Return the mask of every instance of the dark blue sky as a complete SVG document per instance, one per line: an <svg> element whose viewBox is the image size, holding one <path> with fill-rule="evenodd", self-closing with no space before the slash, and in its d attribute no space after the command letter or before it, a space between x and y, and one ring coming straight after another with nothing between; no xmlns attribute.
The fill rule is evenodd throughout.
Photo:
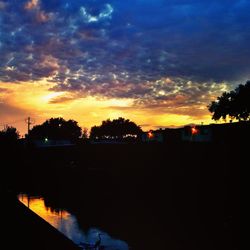
<svg viewBox="0 0 250 250"><path fill-rule="evenodd" d="M211 94L214 90L218 92L224 88L219 85L223 82L227 84L229 89L249 79L250 67L250 20L249 15L250 1L244 0L132 0L78 0L74 1L58 0L0 0L0 82L20 82L35 81L46 78L53 84L53 91L67 91L74 94L74 98L90 95L117 98L134 98L135 105L164 106L164 100L174 99L178 93L185 96L185 104L195 102L202 102L202 96ZM68 98L61 98L53 102L60 102Z"/></svg>

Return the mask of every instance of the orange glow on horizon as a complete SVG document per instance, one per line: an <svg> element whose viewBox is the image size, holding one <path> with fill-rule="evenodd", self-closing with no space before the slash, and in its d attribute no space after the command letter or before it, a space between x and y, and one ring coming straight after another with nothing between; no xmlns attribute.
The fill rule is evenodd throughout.
<svg viewBox="0 0 250 250"><path fill-rule="evenodd" d="M91 96L75 96L71 93L51 91L53 84L45 79L37 82L29 82L16 84L14 83L0 83L0 88L7 90L0 93L0 102L6 106L11 105L11 109L15 111L14 114L3 110L0 115L1 123L16 127L20 132L21 136L27 133L27 124L23 121L29 116L35 120L34 126L40 124L53 117L62 117L67 120L72 119L76 120L82 128L90 129L93 125L100 125L103 120L110 119L115 119L119 117L123 117L132 121L141 126L144 131L150 130L154 130L160 127L178 127L193 123L199 124L212 123L211 116L208 111L196 114L186 112L182 114L177 110L175 115L173 108L170 109L171 113L166 109L165 114L161 108L150 109L134 106L134 100L131 98L103 98ZM20 123L12 123L18 119ZM192 106L189 112L193 112Z"/></svg>

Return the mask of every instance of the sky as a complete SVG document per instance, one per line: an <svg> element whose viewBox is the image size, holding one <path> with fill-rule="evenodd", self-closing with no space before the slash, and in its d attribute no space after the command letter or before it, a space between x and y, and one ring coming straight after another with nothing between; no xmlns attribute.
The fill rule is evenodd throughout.
<svg viewBox="0 0 250 250"><path fill-rule="evenodd" d="M95 125L100 125L103 120L124 117L135 122L145 130L167 127L177 127L192 123L199 124L207 124L212 122L207 106L225 91L229 91L250 79L250 50L249 46L250 36L250 20L249 15L250 1L244 0L78 0L0 0L0 129L7 124L16 127L23 135L27 130L26 118L31 117L34 125L40 124L51 117L61 117L78 121L79 125L89 129Z"/></svg>

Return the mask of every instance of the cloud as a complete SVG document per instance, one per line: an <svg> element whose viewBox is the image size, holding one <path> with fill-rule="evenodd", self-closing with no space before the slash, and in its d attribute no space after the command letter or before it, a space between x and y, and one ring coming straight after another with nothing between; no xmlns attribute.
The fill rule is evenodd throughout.
<svg viewBox="0 0 250 250"><path fill-rule="evenodd" d="M97 15L92 15L89 13L88 12L86 8L82 6L80 8L80 12L84 21L84 22L89 23L93 23L101 21L106 19L110 19L112 18L112 14L114 10L112 6L109 4L105 4L104 9Z"/></svg>
<svg viewBox="0 0 250 250"><path fill-rule="evenodd" d="M49 102L49 103L54 104L62 104L70 102L76 100L74 99L79 99L76 96L72 95L62 95L64 96L59 96L51 99Z"/></svg>
<svg viewBox="0 0 250 250"><path fill-rule="evenodd" d="M172 0L166 2L165 0L109 1L82 0L76 1L40 1L36 0L24 1L11 1L0 1L1 16L0 20L1 30L0 53L0 80L4 82L13 82L38 81L45 78L51 82L52 90L68 92L68 96L55 98L51 103L65 102L71 99L71 95L77 98L92 95L107 98L133 98L137 107L157 108L157 104L163 109L179 108L180 112L185 112L184 107L197 104L201 105L223 91L225 83L230 88L249 77L250 52L249 48L250 30L250 22L248 10L250 6L250 2L225 0L220 1Z"/></svg>
<svg viewBox="0 0 250 250"><path fill-rule="evenodd" d="M39 4L39 0L31 0L27 2L26 3L24 7L26 10L30 10L38 8Z"/></svg>
<svg viewBox="0 0 250 250"><path fill-rule="evenodd" d="M110 99L117 95L121 98L127 98L129 97L134 99L133 105L124 107L116 106L109 106L110 109L123 110L146 110L156 112L159 114L164 114L168 113L170 114L189 115L198 116L207 115L207 105L223 92L227 91L230 87L225 83L204 82L202 83L178 78L174 79L166 78L167 79L162 79L155 82L147 83L145 86L141 85L132 85L133 89L125 91L113 87L111 92L106 93ZM94 93L100 92L100 95L106 95L105 90L98 89Z"/></svg>
<svg viewBox="0 0 250 250"><path fill-rule="evenodd" d="M0 1L0 11L5 9L6 6L8 4L2 1Z"/></svg>
<svg viewBox="0 0 250 250"><path fill-rule="evenodd" d="M53 15L43 12L45 11L40 11L38 12L37 12L36 16L36 20L39 24L39 22L42 23L49 21L51 17L52 19Z"/></svg>

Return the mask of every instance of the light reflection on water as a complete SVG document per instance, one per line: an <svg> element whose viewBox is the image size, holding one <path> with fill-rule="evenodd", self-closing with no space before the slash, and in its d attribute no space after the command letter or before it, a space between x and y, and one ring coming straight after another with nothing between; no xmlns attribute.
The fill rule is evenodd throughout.
<svg viewBox="0 0 250 250"><path fill-rule="evenodd" d="M47 207L45 205L44 199L41 197L33 196L31 197L25 194L19 194L18 199L24 204L41 217L58 230L70 239L76 244L85 243L89 244L94 245L98 238L98 234L101 234L101 246L103 246L105 250L129 250L128 246L126 242L116 239L112 238L106 233L96 228L90 228L87 232L83 232L79 227L78 222L76 217L65 210L54 210L53 208Z"/></svg>

